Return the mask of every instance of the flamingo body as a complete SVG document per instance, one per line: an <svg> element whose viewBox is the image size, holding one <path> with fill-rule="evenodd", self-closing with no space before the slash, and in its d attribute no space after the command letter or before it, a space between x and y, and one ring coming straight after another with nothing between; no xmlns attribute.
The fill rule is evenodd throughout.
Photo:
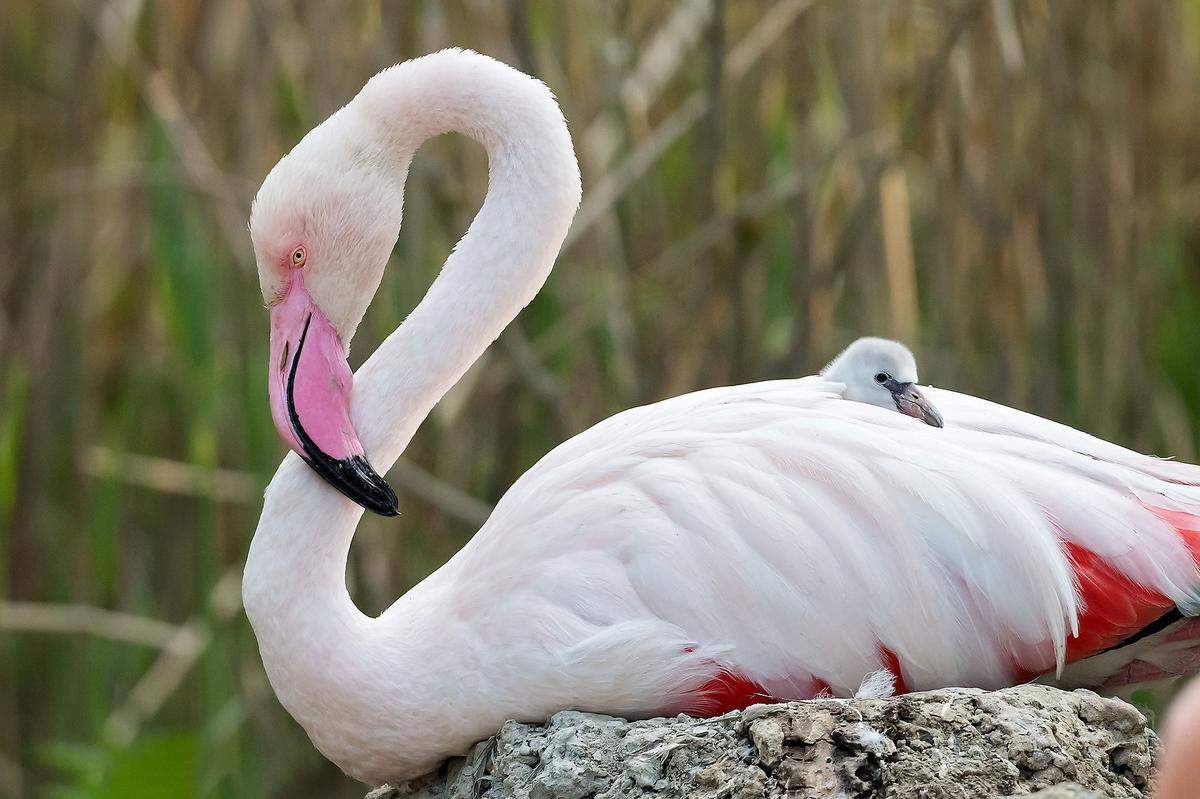
<svg viewBox="0 0 1200 799"><path fill-rule="evenodd" d="M1200 490L1185 482L1196 470L1123 451L1111 461L1111 446L1020 412L950 392L926 389L949 420L939 435L906 417L840 398L838 385L810 378L702 391L619 414L560 446L515 483L475 538L432 579L449 581L467 616L505 636L496 646L510 646L511 627L494 614L525 620L543 631L590 619L598 636L626 624L646 624L643 635L680 641L661 667L682 674L675 691L652 698L593 697L617 714L705 710L705 661L784 698L808 697L824 686L847 696L869 672L886 667L911 690L960 685L999 687L1093 654L1145 627L1175 604L1191 608L1199 582L1190 548L1194 533L1166 522L1153 503L1169 504L1181 523L1196 525ZM591 627L586 623L568 643L580 658L586 653ZM969 426L972 410L989 418L986 428ZM699 658L700 674L687 679Z"/></svg>

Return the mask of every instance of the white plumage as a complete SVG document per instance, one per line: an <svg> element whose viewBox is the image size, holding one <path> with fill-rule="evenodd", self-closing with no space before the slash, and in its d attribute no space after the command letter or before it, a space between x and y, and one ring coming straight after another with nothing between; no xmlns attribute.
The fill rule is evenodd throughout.
<svg viewBox="0 0 1200 799"><path fill-rule="evenodd" d="M940 431L877 403L847 401L845 383L808 377L700 391L618 414L558 446L514 484L467 547L376 619L361 615L345 591L346 556L361 509L324 484L299 458L290 454L271 483L246 568L244 596L271 684L320 749L349 773L370 782L415 776L488 734L506 719L538 720L567 707L636 717L676 711L712 712L747 686L771 699L852 694L873 671L889 669L902 689L1005 685L1063 665L1089 618L1068 544L1099 556L1115 573L1191 611L1200 579L1187 544L1187 521L1200 515L1200 469L1149 458L1022 412L953 392L923 389L947 420ZM404 173L420 139L451 128L472 135L490 150L492 181L485 205L424 301L357 374L351 414L368 456L383 467L392 464L434 403L532 296L548 274L578 199L578 176L562 117L542 84L472 52L448 51L402 65L376 78L356 100L307 137L266 179L252 221L265 296L279 285L269 266L297 228L313 240L337 234L338 245L324 264L309 244L312 295L347 342L380 279L379 236L396 235ZM384 214L362 215L361 186L391 186Z"/></svg>

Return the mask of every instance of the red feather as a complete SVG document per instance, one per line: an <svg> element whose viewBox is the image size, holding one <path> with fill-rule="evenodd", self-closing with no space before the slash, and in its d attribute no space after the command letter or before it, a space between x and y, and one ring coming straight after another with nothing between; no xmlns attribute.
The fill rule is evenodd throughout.
<svg viewBox="0 0 1200 799"><path fill-rule="evenodd" d="M1155 590L1142 586L1122 574L1096 553L1070 542L1063 543L1078 582L1082 607L1079 616L1079 636L1067 640L1067 662L1084 658L1120 643L1160 617L1175 605L1171 600ZM1200 518L1192 514L1147 506L1149 510L1175 529L1195 561L1200 562Z"/></svg>

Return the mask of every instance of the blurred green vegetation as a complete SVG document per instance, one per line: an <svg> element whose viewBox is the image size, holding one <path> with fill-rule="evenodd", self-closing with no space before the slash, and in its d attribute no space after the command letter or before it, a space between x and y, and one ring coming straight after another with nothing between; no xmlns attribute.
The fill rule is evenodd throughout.
<svg viewBox="0 0 1200 799"><path fill-rule="evenodd" d="M282 454L265 401L267 330L244 223L255 186L278 157L385 65L449 45L474 47L544 78L563 102L584 170L585 204L548 287L427 421L393 476L405 511L397 520L365 519L351 557L351 589L365 611L376 611L450 557L509 484L551 446L617 410L704 386L811 372L858 334L896 335L918 349L924 379L1025 408L1142 450L1196 460L1200 414L1200 160L1200 1L940 0L421 1L243 0L8 0L0 17L0 629L0 797L358 797L362 789L323 761L274 701L239 606L238 577L265 484ZM445 138L424 147L410 176L404 229L379 295L355 341L356 365L415 305L486 190L485 157L469 142Z"/></svg>

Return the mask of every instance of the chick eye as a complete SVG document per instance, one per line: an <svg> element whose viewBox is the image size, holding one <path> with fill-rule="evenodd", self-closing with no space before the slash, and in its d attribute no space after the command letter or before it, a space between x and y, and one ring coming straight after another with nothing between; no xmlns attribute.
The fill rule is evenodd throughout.
<svg viewBox="0 0 1200 799"><path fill-rule="evenodd" d="M293 266L300 266L306 261L306 251L304 247L298 247L292 251L290 258Z"/></svg>
<svg viewBox="0 0 1200 799"><path fill-rule="evenodd" d="M882 384L891 379L891 375L885 372L881 372L874 375L874 380L878 383Z"/></svg>

